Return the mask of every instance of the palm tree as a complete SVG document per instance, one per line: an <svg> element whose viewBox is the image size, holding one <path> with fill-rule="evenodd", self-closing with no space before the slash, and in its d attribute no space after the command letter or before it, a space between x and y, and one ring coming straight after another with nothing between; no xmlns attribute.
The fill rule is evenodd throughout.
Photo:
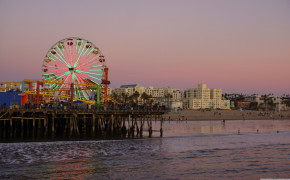
<svg viewBox="0 0 290 180"><path fill-rule="evenodd" d="M169 99L173 97L171 94L167 93L164 97L168 99L169 102Z"/></svg>
<svg viewBox="0 0 290 180"><path fill-rule="evenodd" d="M258 103L256 102L251 102L250 104L250 108L256 110L258 107Z"/></svg>
<svg viewBox="0 0 290 180"><path fill-rule="evenodd" d="M138 99L140 95L141 94L137 91L135 91L132 96L133 96L133 100L134 99L136 103L138 103Z"/></svg>
<svg viewBox="0 0 290 180"><path fill-rule="evenodd" d="M129 99L129 97L127 93L122 93L122 95L121 95L124 102L124 103L128 103L127 102Z"/></svg>
<svg viewBox="0 0 290 180"><path fill-rule="evenodd" d="M141 99L145 100L144 101L145 104L149 99L151 97L146 93L144 92L143 94L142 92Z"/></svg>
<svg viewBox="0 0 290 180"><path fill-rule="evenodd" d="M169 107L169 102L170 100L173 96L170 94L168 93L164 96L167 102L167 106Z"/></svg>

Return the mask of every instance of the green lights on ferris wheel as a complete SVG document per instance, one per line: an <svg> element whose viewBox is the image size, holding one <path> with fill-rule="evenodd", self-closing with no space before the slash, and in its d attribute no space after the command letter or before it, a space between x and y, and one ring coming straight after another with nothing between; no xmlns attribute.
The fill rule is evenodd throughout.
<svg viewBox="0 0 290 180"><path fill-rule="evenodd" d="M100 84L91 79L91 81L99 85Z"/></svg>
<svg viewBox="0 0 290 180"><path fill-rule="evenodd" d="M85 98L87 98L83 90L81 90Z"/></svg>
<svg viewBox="0 0 290 180"><path fill-rule="evenodd" d="M102 80L100 79L89 75L89 77L99 80Z"/></svg>
<svg viewBox="0 0 290 180"><path fill-rule="evenodd" d="M73 67L76 68L77 65L82 53L83 53L83 51L87 43L86 43L83 48L81 52L78 57L77 61L75 62Z"/></svg>
<svg viewBox="0 0 290 180"><path fill-rule="evenodd" d="M68 66L67 67L71 68L70 64L65 61L65 59L63 59L63 57L59 55L59 54L56 50L56 52L63 61L64 62L66 62L64 63Z"/></svg>
<svg viewBox="0 0 290 180"><path fill-rule="evenodd" d="M58 45L57 47L59 51L62 55L63 56L64 56L61 50L60 49Z"/></svg>
<svg viewBox="0 0 290 180"><path fill-rule="evenodd" d="M75 79L76 77L74 73L72 73L72 78L74 83L75 81Z"/></svg>
<svg viewBox="0 0 290 180"><path fill-rule="evenodd" d="M54 62L55 60L55 59L49 56L45 56L48 58L53 60Z"/></svg>
<svg viewBox="0 0 290 180"><path fill-rule="evenodd" d="M88 55L96 48L92 48L87 55Z"/></svg>
<svg viewBox="0 0 290 180"><path fill-rule="evenodd" d="M92 66L95 67L102 67L104 65L98 65L96 66Z"/></svg>
<svg viewBox="0 0 290 180"><path fill-rule="evenodd" d="M89 49L88 47L85 52L83 53L83 57ZM85 45L85 47L86 47L86 46Z"/></svg>

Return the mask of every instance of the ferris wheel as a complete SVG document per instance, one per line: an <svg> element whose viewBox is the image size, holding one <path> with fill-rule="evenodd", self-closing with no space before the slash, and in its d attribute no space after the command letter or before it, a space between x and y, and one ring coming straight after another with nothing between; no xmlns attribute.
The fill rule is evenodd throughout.
<svg viewBox="0 0 290 180"><path fill-rule="evenodd" d="M55 94L62 95L69 93L61 90L70 89L70 83L75 83L74 98L79 99L89 100L92 95L91 90L87 89L82 89L81 84L101 85L105 75L104 70L106 68L104 56L103 55L99 48L94 45L94 44L87 40L75 37L63 39L53 45L48 51L44 59L42 69L42 79L45 81L51 81L57 83L49 85L48 89L52 90ZM57 82L67 82L62 84Z"/></svg>

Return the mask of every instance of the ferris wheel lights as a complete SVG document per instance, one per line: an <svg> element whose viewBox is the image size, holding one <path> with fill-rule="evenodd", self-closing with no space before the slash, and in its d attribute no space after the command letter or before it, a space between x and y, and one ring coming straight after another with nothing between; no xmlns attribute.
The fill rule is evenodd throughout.
<svg viewBox="0 0 290 180"><path fill-rule="evenodd" d="M55 59L49 56L46 56L46 58L49 58L55 61Z"/></svg>
<svg viewBox="0 0 290 180"><path fill-rule="evenodd" d="M58 42L49 50L44 59L42 68L43 78L47 81L55 82L47 89L55 90L60 89L69 89L69 85L65 84L59 85L57 81L70 83L89 84L93 83L96 84L101 84L104 74L105 60L100 49L93 44L89 41L75 37L64 39ZM89 99L91 91L78 89L80 85L75 85L75 89L74 94L76 98L81 99ZM63 92L54 92L58 95L64 95L68 92L61 91Z"/></svg>
<svg viewBox="0 0 290 180"><path fill-rule="evenodd" d="M101 67L105 65L98 65L96 66L92 66L95 67Z"/></svg>
<svg viewBox="0 0 290 180"><path fill-rule="evenodd" d="M103 71L103 69L98 69L94 70L96 69L92 69L89 71Z"/></svg>

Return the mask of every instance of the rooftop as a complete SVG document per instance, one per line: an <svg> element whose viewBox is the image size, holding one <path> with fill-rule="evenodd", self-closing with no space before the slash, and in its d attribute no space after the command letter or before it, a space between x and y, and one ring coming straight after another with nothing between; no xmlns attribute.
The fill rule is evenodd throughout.
<svg viewBox="0 0 290 180"><path fill-rule="evenodd" d="M133 88L137 86L137 84L133 84L129 85L121 85L120 88Z"/></svg>

